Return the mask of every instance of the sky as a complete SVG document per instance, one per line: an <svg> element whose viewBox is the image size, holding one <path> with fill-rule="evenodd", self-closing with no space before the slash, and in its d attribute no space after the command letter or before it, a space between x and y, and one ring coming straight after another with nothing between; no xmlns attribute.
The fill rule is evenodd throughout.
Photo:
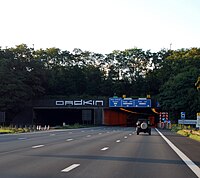
<svg viewBox="0 0 200 178"><path fill-rule="evenodd" d="M88 51L105 54L110 53L114 50L123 50L133 48L140 48L144 50L150 50L156 52L164 48L174 50L183 48L200 47L200 0L0 0L0 16L1 20L0 33L0 44L1 48L12 47L23 43L30 47L37 49L44 49L54 47L64 50L73 51L74 48L79 48L84 51Z"/></svg>

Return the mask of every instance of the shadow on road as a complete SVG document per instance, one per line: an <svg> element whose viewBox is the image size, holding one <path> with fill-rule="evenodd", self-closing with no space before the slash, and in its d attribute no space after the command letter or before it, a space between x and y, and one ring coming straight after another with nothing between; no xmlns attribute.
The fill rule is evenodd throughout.
<svg viewBox="0 0 200 178"><path fill-rule="evenodd" d="M185 163L183 161L179 160L172 160L158 159L140 158L134 158L122 157L104 156L100 156L82 155L28 155L30 156L45 157L52 158L71 159L77 159L88 160L92 160L113 161L120 161L138 163L161 164L168 164L181 165L185 165Z"/></svg>

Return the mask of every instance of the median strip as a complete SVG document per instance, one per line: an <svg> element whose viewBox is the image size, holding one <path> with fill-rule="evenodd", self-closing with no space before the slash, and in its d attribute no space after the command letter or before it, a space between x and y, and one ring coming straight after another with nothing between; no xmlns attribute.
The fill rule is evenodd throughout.
<svg viewBox="0 0 200 178"><path fill-rule="evenodd" d="M78 167L79 166L81 165L79 164L72 164L72 165L62 170L61 172L68 172Z"/></svg>

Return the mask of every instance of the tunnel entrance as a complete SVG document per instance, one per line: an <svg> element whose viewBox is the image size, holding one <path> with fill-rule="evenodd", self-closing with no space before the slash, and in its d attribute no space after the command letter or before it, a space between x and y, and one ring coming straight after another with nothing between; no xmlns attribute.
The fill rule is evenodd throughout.
<svg viewBox="0 0 200 178"><path fill-rule="evenodd" d="M108 109L104 109L104 123L105 125L120 126L124 126L131 127L136 126L136 123L138 119L149 119L152 126L154 126L157 124L158 120L158 115L152 112L151 108L113 108L106 108Z"/></svg>
<svg viewBox="0 0 200 178"><path fill-rule="evenodd" d="M54 109L51 108L47 109L34 109L34 123L37 124L41 125L60 126L64 123L67 125L72 125L77 123L80 124L90 124L94 123L94 110L72 109Z"/></svg>

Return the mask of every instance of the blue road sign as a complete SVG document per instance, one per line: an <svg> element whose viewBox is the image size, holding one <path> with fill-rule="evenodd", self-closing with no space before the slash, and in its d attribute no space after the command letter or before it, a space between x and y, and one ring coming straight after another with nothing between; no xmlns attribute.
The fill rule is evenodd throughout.
<svg viewBox="0 0 200 178"><path fill-rule="evenodd" d="M181 119L185 119L185 112L181 112Z"/></svg>
<svg viewBox="0 0 200 178"><path fill-rule="evenodd" d="M151 99L137 99L139 100L135 100L135 107L151 107Z"/></svg>
<svg viewBox="0 0 200 178"><path fill-rule="evenodd" d="M133 99L123 99L122 102L122 107L135 107L135 103Z"/></svg>
<svg viewBox="0 0 200 178"><path fill-rule="evenodd" d="M109 107L122 107L122 98L109 98Z"/></svg>

